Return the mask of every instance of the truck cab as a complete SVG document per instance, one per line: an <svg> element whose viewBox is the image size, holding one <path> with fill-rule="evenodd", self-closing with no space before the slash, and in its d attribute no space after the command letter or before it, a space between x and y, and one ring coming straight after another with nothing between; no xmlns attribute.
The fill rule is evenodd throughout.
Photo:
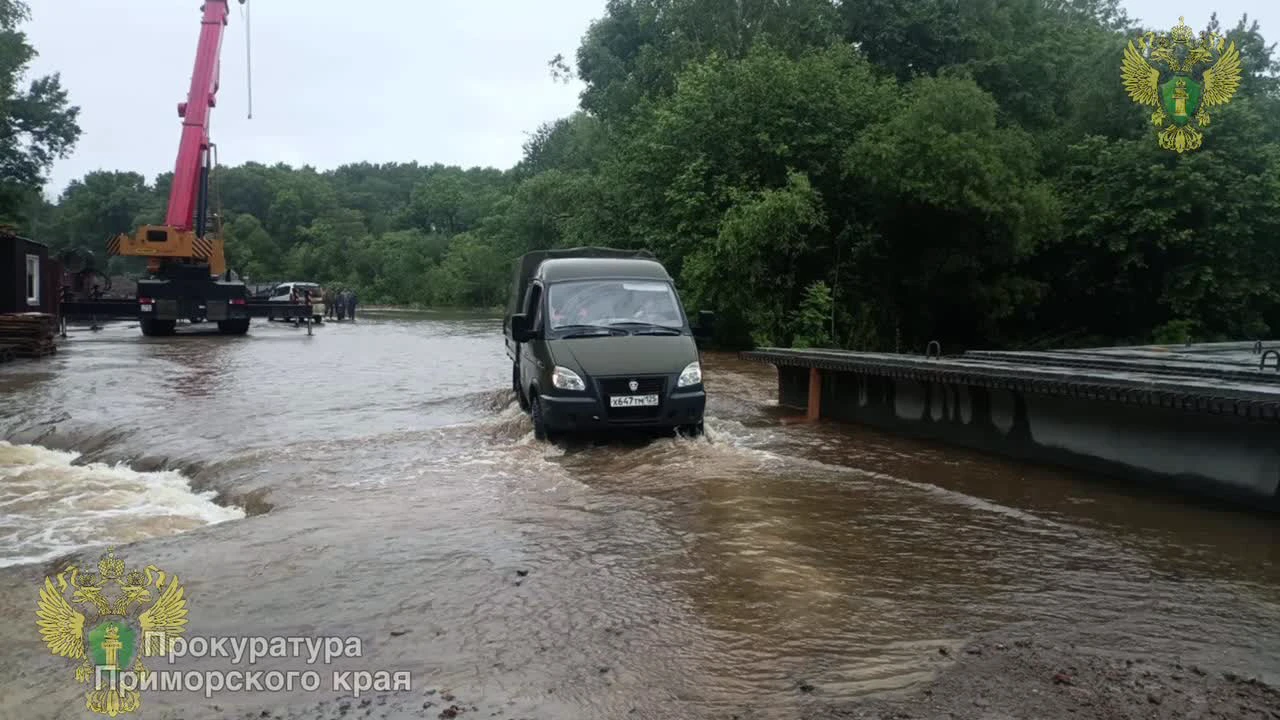
<svg viewBox="0 0 1280 720"><path fill-rule="evenodd" d="M624 251L602 247L528 253L517 261L504 329L508 356L512 361L512 386L521 407L532 416L535 436L542 441L564 433L611 431L632 429L701 433L706 399L696 338L710 333L713 314L704 310L696 325L690 323L673 281L664 267L648 251Z"/></svg>

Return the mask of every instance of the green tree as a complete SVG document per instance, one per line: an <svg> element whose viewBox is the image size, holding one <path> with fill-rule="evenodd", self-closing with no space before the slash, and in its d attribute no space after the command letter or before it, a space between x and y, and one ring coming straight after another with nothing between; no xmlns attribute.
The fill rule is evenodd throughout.
<svg viewBox="0 0 1280 720"><path fill-rule="evenodd" d="M804 297L798 310L792 320L793 338L792 347L805 348L824 348L832 346L833 342L831 331L834 323L833 309L833 299L830 289L825 282L819 281L809 285L805 290Z"/></svg>
<svg viewBox="0 0 1280 720"><path fill-rule="evenodd" d="M726 317L724 333L750 336L753 342L763 345L786 345L792 341L792 310L798 299L798 266L810 251L811 234L822 227L825 219L821 207L821 198L804 175L792 172L782 188L736 194L734 206L725 214L716 239L693 252L686 267L687 291L703 306L721 308Z"/></svg>
<svg viewBox="0 0 1280 720"><path fill-rule="evenodd" d="M922 347L931 340L964 345L1000 337L1000 323L1042 296L1042 284L1020 273L1020 265L1058 230L1059 208L1052 187L1040 178L1035 147L1030 136L1020 128L999 126L995 100L970 80L955 78L919 78L907 86L892 118L867 129L845 155L847 177L863 188L873 208L875 233L858 241L852 263L858 268L858 297L880 304L888 310L880 335L885 340L900 335L908 347Z"/></svg>
<svg viewBox="0 0 1280 720"><path fill-rule="evenodd" d="M269 278L282 274L281 249L266 230L259 219L250 213L239 213L224 226L225 252L229 266L252 281Z"/></svg>
<svg viewBox="0 0 1280 720"><path fill-rule="evenodd" d="M70 104L57 74L33 78L23 88L23 78L37 53L19 28L29 17L29 7L21 0L0 0L0 222L22 223L37 209L34 192L44 184L44 174L55 160L66 156L79 138L80 129L77 123L79 108Z"/></svg>
<svg viewBox="0 0 1280 720"><path fill-rule="evenodd" d="M728 58L742 58L760 40L794 56L831 43L838 35L839 23L831 0L735 0L728 2L704 2L697 0L608 0L605 15L590 26L577 53L578 76L586 84L581 103L584 110L606 119L626 117L645 100L667 95L676 88L676 77L690 64L715 53Z"/></svg>
<svg viewBox="0 0 1280 720"><path fill-rule="evenodd" d="M148 207L151 191L142 175L134 172L95 171L89 173L82 179L72 181L59 197L57 220L42 236L55 249L82 247L97 251L103 250L108 239L122 233L132 234Z"/></svg>

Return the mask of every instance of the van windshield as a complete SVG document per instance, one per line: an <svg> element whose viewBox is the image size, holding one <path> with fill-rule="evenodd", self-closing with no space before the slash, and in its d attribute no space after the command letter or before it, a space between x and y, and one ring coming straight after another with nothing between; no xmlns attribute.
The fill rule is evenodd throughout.
<svg viewBox="0 0 1280 720"><path fill-rule="evenodd" d="M674 291L669 283L649 281L607 280L560 282L548 288L549 327L553 329L579 325L594 325L605 326L632 323L650 324L677 329L683 328L683 317Z"/></svg>

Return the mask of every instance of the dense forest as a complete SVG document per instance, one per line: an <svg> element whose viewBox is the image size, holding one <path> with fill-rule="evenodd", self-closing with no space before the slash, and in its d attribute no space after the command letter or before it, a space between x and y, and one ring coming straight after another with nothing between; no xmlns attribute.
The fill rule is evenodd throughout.
<svg viewBox="0 0 1280 720"><path fill-rule="evenodd" d="M1181 155L1158 147L1149 111L1128 99L1119 72L1126 42L1148 30L1167 32L1172 24L1138 28L1113 0L609 0L600 19L587 28L574 58L553 58L549 71L575 74L585 85L578 113L531 131L522 160L510 169L464 168L415 163L346 165L329 171L252 163L218 170L215 188L231 265L250 279L311 279L357 287L364 303L495 307L504 301L511 259L529 249L591 245L650 248L668 265L690 309L716 310L720 343L917 351L936 338L947 349L1254 338L1280 330L1280 67L1254 22L1212 26L1240 46L1245 75L1234 101L1215 110L1201 149ZM47 203L38 192L42 169L74 145L76 111L54 77L36 80L24 91L16 80L27 55L17 0L0 0L2 138L24 130L30 142L0 144L0 217L56 248L102 248L107 236L162 217L169 176L149 179L129 171L91 173Z"/></svg>

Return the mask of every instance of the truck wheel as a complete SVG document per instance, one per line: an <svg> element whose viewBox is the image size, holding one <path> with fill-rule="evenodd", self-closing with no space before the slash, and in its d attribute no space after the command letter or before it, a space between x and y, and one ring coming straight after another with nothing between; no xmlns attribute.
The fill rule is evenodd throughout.
<svg viewBox="0 0 1280 720"><path fill-rule="evenodd" d="M540 401L536 395L532 395L529 400L531 408L531 416L533 423L535 439L541 441L548 441L551 437L545 421Z"/></svg>
<svg viewBox="0 0 1280 720"><path fill-rule="evenodd" d="M160 320L148 317L144 317L139 319L140 328L144 336L155 337L168 336L174 333L176 325L176 320Z"/></svg>
<svg viewBox="0 0 1280 720"><path fill-rule="evenodd" d="M240 319L224 320L218 322L219 333L226 335L242 335L246 333L250 325L250 321L247 317Z"/></svg>
<svg viewBox="0 0 1280 720"><path fill-rule="evenodd" d="M518 364L513 363L512 378L512 388L521 410L526 412L530 412L530 404L521 387L520 378L520 374Z"/></svg>

